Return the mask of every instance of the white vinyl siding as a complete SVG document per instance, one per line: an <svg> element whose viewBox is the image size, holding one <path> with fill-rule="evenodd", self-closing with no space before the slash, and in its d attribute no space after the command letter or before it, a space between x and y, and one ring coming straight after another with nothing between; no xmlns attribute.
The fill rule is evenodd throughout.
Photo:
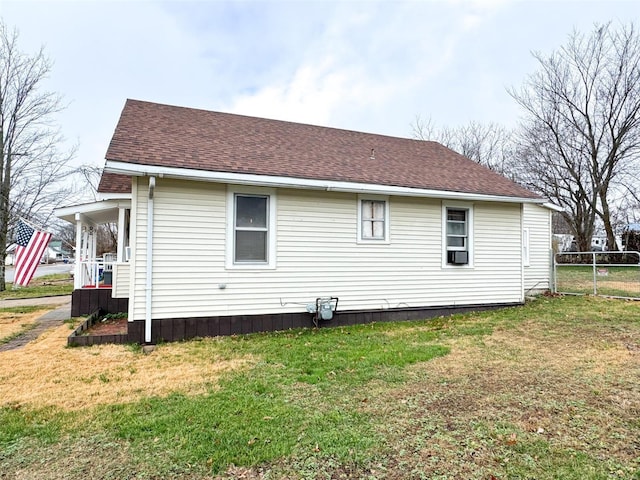
<svg viewBox="0 0 640 480"><path fill-rule="evenodd" d="M275 269L248 268L244 269L226 269L227 221L227 190L223 184L157 179L154 201L154 218L153 318L172 318L223 315L245 315L266 313L305 312L305 305L322 296L339 296L339 310L345 310L503 303L520 302L522 297L521 238L521 209L519 204L475 203L473 208L474 246L474 269L442 268L442 204L440 200L394 196L388 200L391 243L360 245L357 241L357 194L285 189L277 189ZM137 189L135 252L140 261L135 262L131 302L132 319L144 320L146 221L147 187Z"/></svg>
<svg viewBox="0 0 640 480"><path fill-rule="evenodd" d="M129 298L130 273L130 264L119 262L113 265L113 274L112 297L115 298Z"/></svg>
<svg viewBox="0 0 640 480"><path fill-rule="evenodd" d="M551 210L542 206L530 204L523 204L523 229L528 231L529 240L528 244L529 256L529 264L524 266L524 289L526 293L536 293L550 289L551 282L550 280L552 267L551 224Z"/></svg>

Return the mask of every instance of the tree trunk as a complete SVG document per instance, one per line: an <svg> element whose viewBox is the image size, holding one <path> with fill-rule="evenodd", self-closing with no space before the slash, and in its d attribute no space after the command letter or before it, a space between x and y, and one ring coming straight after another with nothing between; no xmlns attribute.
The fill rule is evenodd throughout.
<svg viewBox="0 0 640 480"><path fill-rule="evenodd" d="M2 183L0 181L0 276L0 291L6 291L6 282L5 277L6 265L5 267L9 224L10 216L10 207L8 199L9 195L9 188L11 172L11 158L8 154L4 164Z"/></svg>
<svg viewBox="0 0 640 480"><path fill-rule="evenodd" d="M609 206L607 201L606 194L600 193L600 198L602 209L602 213L601 218L603 222L606 235L607 239L607 250L612 251L618 250L612 224L611 223L611 216Z"/></svg>

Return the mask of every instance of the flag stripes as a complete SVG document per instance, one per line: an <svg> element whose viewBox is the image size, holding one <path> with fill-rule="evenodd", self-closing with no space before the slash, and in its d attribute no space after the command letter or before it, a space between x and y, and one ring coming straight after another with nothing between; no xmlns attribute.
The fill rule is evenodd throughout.
<svg viewBox="0 0 640 480"><path fill-rule="evenodd" d="M51 233L36 230L32 228L24 222L20 221L17 228L17 241L15 266L14 285L27 286L32 278L48 244L51 237Z"/></svg>

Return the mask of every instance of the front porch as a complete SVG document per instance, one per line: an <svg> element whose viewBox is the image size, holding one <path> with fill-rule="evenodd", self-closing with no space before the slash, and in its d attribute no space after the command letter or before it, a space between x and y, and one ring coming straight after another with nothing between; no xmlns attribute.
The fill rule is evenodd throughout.
<svg viewBox="0 0 640 480"><path fill-rule="evenodd" d="M128 313L130 258L129 235L129 220L131 204L130 195L124 194L118 198L113 198L87 204L62 208L55 211L58 217L76 225L75 263L73 272L74 282L71 311L72 316L90 315L97 311L104 313ZM117 225L117 235L115 253L98 251L98 226L106 224Z"/></svg>

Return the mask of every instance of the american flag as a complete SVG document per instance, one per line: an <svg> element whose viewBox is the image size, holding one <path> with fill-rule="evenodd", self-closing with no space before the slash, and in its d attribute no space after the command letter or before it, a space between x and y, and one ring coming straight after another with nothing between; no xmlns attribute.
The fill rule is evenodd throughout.
<svg viewBox="0 0 640 480"><path fill-rule="evenodd" d="M14 285L24 286L28 285L42 257L51 237L51 233L36 230L22 221L19 221L16 233L16 251Z"/></svg>

